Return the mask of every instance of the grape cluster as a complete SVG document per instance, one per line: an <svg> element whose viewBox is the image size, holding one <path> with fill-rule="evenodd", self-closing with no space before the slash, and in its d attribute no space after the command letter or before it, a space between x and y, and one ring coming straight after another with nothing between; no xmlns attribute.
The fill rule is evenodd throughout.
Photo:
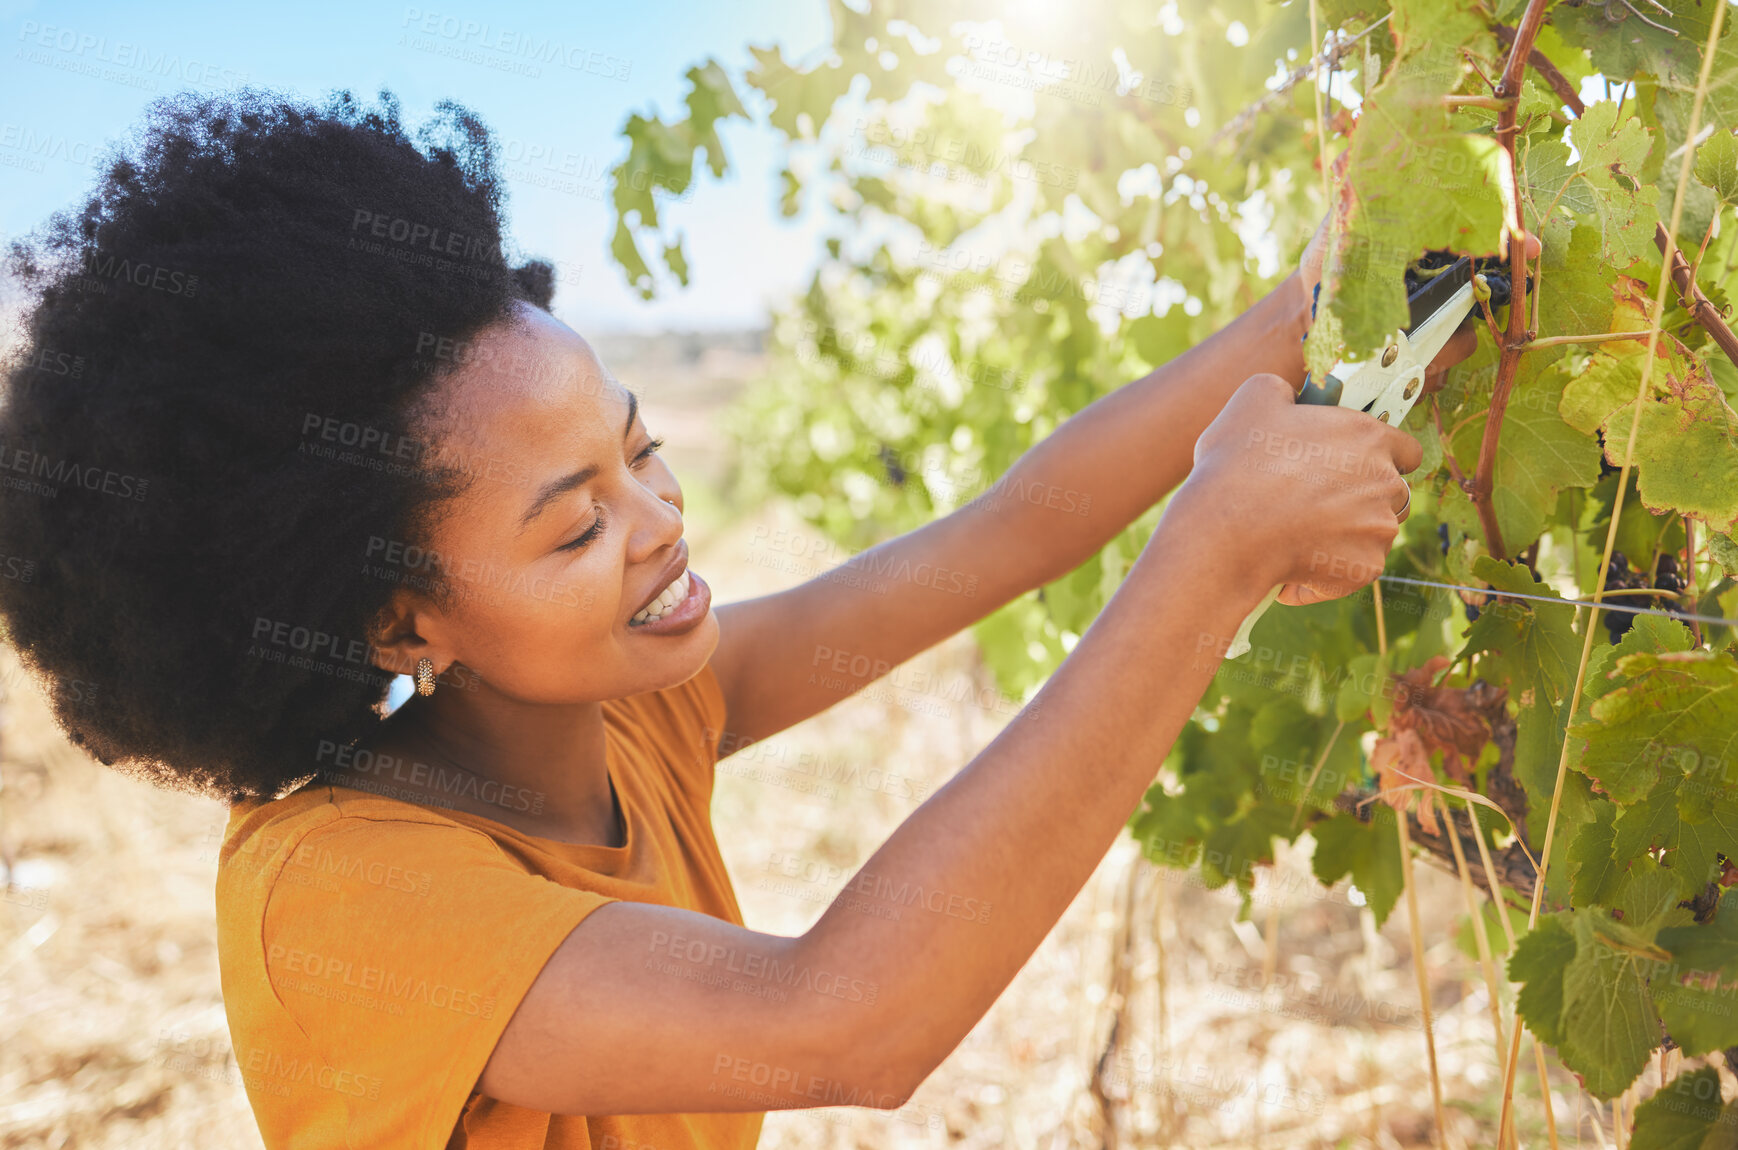
<svg viewBox="0 0 1738 1150"><path fill-rule="evenodd" d="M1456 253L1442 250L1430 250L1405 268L1405 282L1408 296L1412 295L1427 282L1434 278L1434 273L1450 266L1460 258Z"/></svg>
<svg viewBox="0 0 1738 1150"><path fill-rule="evenodd" d="M1492 310L1509 304L1512 293L1512 283L1507 264L1499 257L1487 257L1473 261L1474 275L1483 275L1491 292L1489 306ZM1440 271L1453 265L1460 257L1458 253L1441 250L1431 250L1407 266L1405 273L1405 286L1409 297L1414 294Z"/></svg>
<svg viewBox="0 0 1738 1150"><path fill-rule="evenodd" d="M1659 556L1654 586L1663 591L1679 593L1685 589L1686 583L1680 571L1677 557L1669 552ZM1688 608L1681 599L1671 598L1663 601L1663 605L1668 612L1681 615L1689 613Z"/></svg>
<svg viewBox="0 0 1738 1150"><path fill-rule="evenodd" d="M1685 586L1676 556L1668 552L1660 555L1656 564L1656 572L1651 582L1647 571L1632 571L1625 554L1614 551L1605 581L1605 591L1651 588L1674 593L1681 592ZM1676 598L1661 599L1657 597L1626 595L1615 596L1615 601L1624 605L1642 608L1662 608L1673 614L1684 614L1685 609ZM1602 616L1612 643L1617 643L1633 624L1636 617L1632 612L1607 612Z"/></svg>

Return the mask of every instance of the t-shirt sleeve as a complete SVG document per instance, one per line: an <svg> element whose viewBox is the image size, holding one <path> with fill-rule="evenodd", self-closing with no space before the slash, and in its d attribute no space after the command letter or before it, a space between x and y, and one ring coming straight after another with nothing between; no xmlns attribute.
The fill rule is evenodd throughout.
<svg viewBox="0 0 1738 1150"><path fill-rule="evenodd" d="M589 913L614 898L559 885L520 869L484 834L449 823L349 815L312 829L286 858L266 904L261 938L272 990L327 1066L357 1087L344 1091L350 1145L443 1148L510 1018L556 948Z"/></svg>

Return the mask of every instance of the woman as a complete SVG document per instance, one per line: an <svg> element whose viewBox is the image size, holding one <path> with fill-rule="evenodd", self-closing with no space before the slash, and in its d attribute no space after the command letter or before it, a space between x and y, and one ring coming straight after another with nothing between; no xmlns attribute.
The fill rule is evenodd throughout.
<svg viewBox="0 0 1738 1150"><path fill-rule="evenodd" d="M250 93L163 101L80 210L57 217L13 258L35 295L0 426L11 480L0 503L0 539L42 565L35 583L0 582L10 640L47 681L63 728L100 760L233 803L216 889L223 990L237 1059L268 1147L752 1147L763 1110L833 1104L896 1107L971 1029L1048 932L1119 833L1248 611L1278 582L1291 603L1346 594L1378 572L1406 507L1417 442L1357 412L1294 405L1310 289L1296 274L1215 338L1082 411L1034 449L983 500L852 561L873 571L913 571L872 595L839 578L716 609L683 541L682 496L636 403L577 334L549 315L550 270L505 259L500 185L483 125L452 104L413 138L390 98L370 112L343 94L323 108ZM795 724L1002 605L1076 567L1187 476L1123 587L1023 714L903 823L809 931L792 939L745 929L714 840L709 805L715 758ZM387 716L387 684L414 674L419 694ZM67 354L87 364L76 381L43 368Z"/></svg>

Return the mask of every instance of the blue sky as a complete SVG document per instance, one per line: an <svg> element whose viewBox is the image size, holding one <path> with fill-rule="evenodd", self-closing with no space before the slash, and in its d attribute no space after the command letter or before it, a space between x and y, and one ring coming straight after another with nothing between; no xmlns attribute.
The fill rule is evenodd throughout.
<svg viewBox="0 0 1738 1150"><path fill-rule="evenodd" d="M216 89L249 83L315 97L346 87L369 99L384 85L399 95L409 121L417 122L441 99L454 99L476 110L498 135L509 180L512 235L524 252L555 260L560 274L555 311L579 331L743 326L761 323L769 303L805 282L818 250L816 219L781 220L776 214L776 154L771 131L734 121L722 132L735 172L722 184L705 174L691 202L672 204L666 218L683 231L693 273L689 289L667 286L653 304L642 303L609 259L608 171L626 152L618 131L630 112L680 114L687 67L715 55L737 80L750 60L746 45L780 42L790 58L804 56L831 36L824 0L649 0L640 4L458 0L409 4L305 0L278 5L0 0L0 233L15 237L79 198L96 174L89 164L106 142L127 133L151 98L186 87ZM549 62L550 43L570 63Z"/></svg>

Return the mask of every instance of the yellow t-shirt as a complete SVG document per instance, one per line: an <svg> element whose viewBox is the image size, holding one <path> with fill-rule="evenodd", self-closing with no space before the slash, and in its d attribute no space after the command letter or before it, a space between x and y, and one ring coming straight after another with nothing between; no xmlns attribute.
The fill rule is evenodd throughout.
<svg viewBox="0 0 1738 1150"><path fill-rule="evenodd" d="M724 700L710 665L682 685L604 703L609 771L627 829L624 847L570 844L530 837L484 817L392 798L394 780L421 768L402 761L349 764L358 787L311 786L279 800L237 805L228 824L216 885L222 989L235 1056L268 1150L400 1148L494 1150L748 1150L758 1141L762 1114L573 1117L522 1109L473 1093L478 1078L517 1006L558 945L593 909L617 899L686 908L739 924L743 922L709 820L717 731L724 728ZM538 801L530 792L507 790L482 798L521 810Z"/></svg>

